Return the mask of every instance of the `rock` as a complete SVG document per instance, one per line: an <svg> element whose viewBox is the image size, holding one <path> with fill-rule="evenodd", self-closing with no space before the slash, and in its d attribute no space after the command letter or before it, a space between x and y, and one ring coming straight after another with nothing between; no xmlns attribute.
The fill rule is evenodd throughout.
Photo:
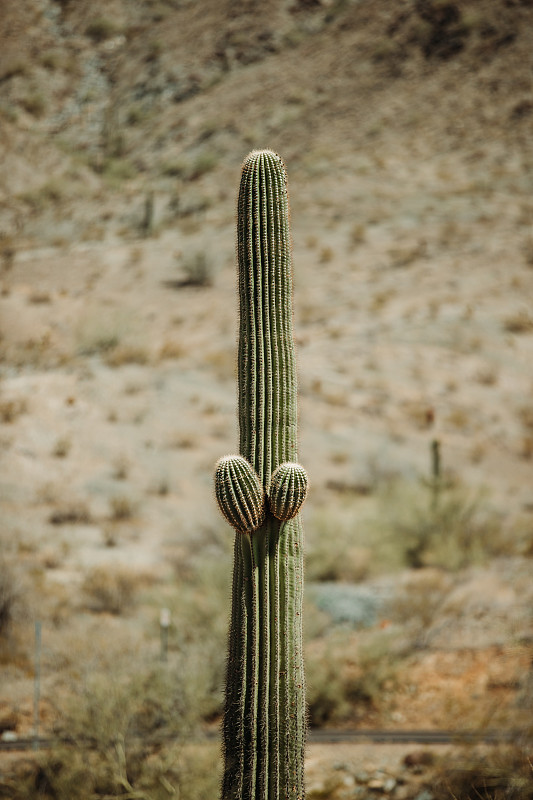
<svg viewBox="0 0 533 800"><path fill-rule="evenodd" d="M434 800L434 795L429 791L430 790L424 789L413 799L416 800Z"/></svg>
<svg viewBox="0 0 533 800"><path fill-rule="evenodd" d="M408 768L421 770L434 764L435 760L435 756L433 752L428 750L418 750L407 754L406 755L403 760L403 764Z"/></svg>
<svg viewBox="0 0 533 800"><path fill-rule="evenodd" d="M350 584L341 584L329 582L324 582L310 586L310 595L318 608L331 616L335 624L347 624L357 629L370 627L377 622L379 609L383 606L385 598L382 593L375 587L362 586Z"/></svg>
<svg viewBox="0 0 533 800"><path fill-rule="evenodd" d="M0 707L0 734L6 731L12 731L16 730L18 722L18 714L10 707L6 704L2 704Z"/></svg>
<svg viewBox="0 0 533 800"><path fill-rule="evenodd" d="M407 784L402 785L398 785L394 793L395 800L408 800L408 798L412 797L412 788Z"/></svg>

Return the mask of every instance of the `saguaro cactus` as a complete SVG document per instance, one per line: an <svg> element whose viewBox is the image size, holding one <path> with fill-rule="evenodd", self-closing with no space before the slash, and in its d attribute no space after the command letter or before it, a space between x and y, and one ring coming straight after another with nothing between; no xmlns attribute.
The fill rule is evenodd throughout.
<svg viewBox="0 0 533 800"><path fill-rule="evenodd" d="M221 800L297 800L304 797L303 773L305 733L305 707L302 644L303 532L298 513L307 492L307 474L297 463L297 395L292 324L292 282L286 170L279 156L269 150L252 152L244 161L239 194L237 235L240 311L238 367L240 455L226 456L217 463L215 478L216 497L221 511L235 530L233 586L223 729L224 765Z"/></svg>

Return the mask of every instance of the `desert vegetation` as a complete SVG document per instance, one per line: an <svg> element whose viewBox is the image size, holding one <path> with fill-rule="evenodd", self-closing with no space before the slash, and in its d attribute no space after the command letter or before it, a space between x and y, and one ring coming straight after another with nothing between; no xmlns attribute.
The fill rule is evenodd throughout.
<svg viewBox="0 0 533 800"><path fill-rule="evenodd" d="M274 2L233 10L227 3L3 0L0 20L0 447L3 469L0 485L0 735L6 740L34 735L35 623L41 622L39 734L57 738L57 747L30 753L0 753L0 798L213 797L220 779L218 740L231 586L232 532L216 510L212 481L215 460L238 447L235 401L237 307L234 238L236 191L242 158L253 148L269 147L283 155L291 180L295 339L298 357L300 459L309 469L311 490L304 509L306 586L303 615L310 727L522 729L531 725L533 503L530 492L533 449L532 95L529 71L533 12L526 0L467 0L444 2ZM404 799L531 797L531 741L521 734L504 746L468 747L422 755L375 750L355 766L349 753L308 747L308 794L311 800L374 795ZM171 611L165 657L160 622L162 608ZM431 455L434 441L441 443L438 476Z"/></svg>

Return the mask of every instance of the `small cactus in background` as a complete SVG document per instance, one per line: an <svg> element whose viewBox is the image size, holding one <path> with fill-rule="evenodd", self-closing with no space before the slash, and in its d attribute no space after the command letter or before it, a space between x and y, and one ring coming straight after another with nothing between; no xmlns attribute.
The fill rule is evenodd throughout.
<svg viewBox="0 0 533 800"><path fill-rule="evenodd" d="M240 309L238 367L240 455L226 456L217 463L215 478L216 499L223 514L235 530L233 586L223 730L224 766L221 800L298 800L304 797L303 767L306 725L302 641L303 529L298 514L307 493L307 474L297 462L297 395L291 307L292 288L286 171L280 157L269 150L252 152L244 162L239 193L237 237Z"/></svg>

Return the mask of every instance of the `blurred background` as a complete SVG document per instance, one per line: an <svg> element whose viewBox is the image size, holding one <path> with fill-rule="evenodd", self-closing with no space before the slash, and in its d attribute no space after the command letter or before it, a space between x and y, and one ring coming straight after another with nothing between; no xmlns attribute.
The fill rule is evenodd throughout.
<svg viewBox="0 0 533 800"><path fill-rule="evenodd" d="M235 370L237 326L235 211L240 165L251 148L277 150L287 165L292 214L295 331L299 368L300 458L312 481L304 516L306 535L306 655L311 728L522 730L530 726L533 697L533 292L533 3L529 0L202 0L2 0L0 7L0 511L0 732L4 742L36 733L71 740L32 755L0 753L0 798L212 797L220 768L217 741L201 742L199 732L217 730L221 709L234 534L216 511L211 478L215 460L238 447ZM384 796L398 798L532 797L530 745L517 733L509 747L413 753L377 747L359 757L309 746L309 798Z"/></svg>

